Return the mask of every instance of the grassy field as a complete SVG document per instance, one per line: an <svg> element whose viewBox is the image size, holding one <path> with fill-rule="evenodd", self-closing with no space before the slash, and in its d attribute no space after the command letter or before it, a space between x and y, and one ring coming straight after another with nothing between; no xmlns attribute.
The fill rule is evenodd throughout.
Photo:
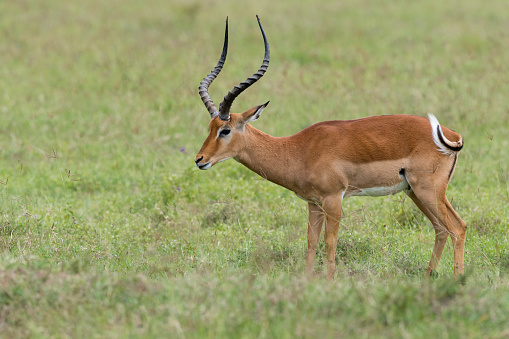
<svg viewBox="0 0 509 339"><path fill-rule="evenodd" d="M0 337L152 338L253 337L282 338L307 337L509 338L509 94L509 28L507 0L451 2L436 0L422 2L394 1L229 1L26 1L0 1ZM231 111L240 112L270 99L271 103L254 126L274 136L290 135L318 121L401 113L424 115L432 111L442 124L461 133L466 142L447 195L467 225L466 274L459 282L452 279L452 249L449 241L436 279L428 282L424 277L435 237L430 223L404 195L376 198L352 198L345 200L337 252L338 268L334 283L325 282L323 240L316 263L317 279L308 280L303 276L307 246L306 203L287 191L260 178L232 160L200 172L192 162L206 136L209 116L196 91L200 81L214 66L221 52L225 16L230 20L230 50L225 68L209 91L217 105L228 90L258 69L263 57L263 45L254 15L259 14L271 44L271 64L265 77L236 100Z"/></svg>

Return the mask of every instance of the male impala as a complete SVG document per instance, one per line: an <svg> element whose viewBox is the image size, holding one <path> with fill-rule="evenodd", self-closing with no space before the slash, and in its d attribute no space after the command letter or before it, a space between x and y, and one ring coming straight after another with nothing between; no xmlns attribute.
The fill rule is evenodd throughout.
<svg viewBox="0 0 509 339"><path fill-rule="evenodd" d="M270 52L266 35L257 16L265 46L265 54L261 69L227 94L217 110L208 93L208 87L220 72L226 59L228 40L228 23L226 22L225 36L222 54L216 67L200 84L199 93L210 114L209 134L195 159L195 163L200 169L205 170L222 161L232 158L264 178L288 189L308 202L309 215L306 271L312 276L317 248L323 224L325 224L325 238L328 278L332 279L335 272L335 253L343 199L350 196L382 196L404 191L430 220L435 230L435 243L426 275L435 274L448 236L451 236L454 252L454 276L463 273L466 224L458 215L446 198L446 190L455 168L458 154L463 145L461 135L441 125L431 113L428 118L410 115L397 115L377 116L345 121L329 121L317 123L289 137L271 137L248 124L258 119L268 103L254 107L240 114L230 113L230 108L235 98L264 75L269 63Z"/></svg>

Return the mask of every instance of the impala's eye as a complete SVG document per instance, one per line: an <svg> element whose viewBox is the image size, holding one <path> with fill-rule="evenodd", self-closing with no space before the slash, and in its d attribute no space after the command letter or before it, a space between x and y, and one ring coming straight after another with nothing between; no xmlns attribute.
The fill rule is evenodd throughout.
<svg viewBox="0 0 509 339"><path fill-rule="evenodd" d="M227 129L223 129L220 133L220 137L225 136L229 134L230 134L231 130Z"/></svg>

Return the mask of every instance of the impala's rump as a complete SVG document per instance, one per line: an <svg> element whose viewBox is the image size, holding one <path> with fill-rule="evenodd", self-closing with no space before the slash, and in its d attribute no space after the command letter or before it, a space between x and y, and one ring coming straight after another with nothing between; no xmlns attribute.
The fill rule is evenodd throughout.
<svg viewBox="0 0 509 339"><path fill-rule="evenodd" d="M433 114L428 114L431 125L432 133L434 142L438 148L438 150L444 154L451 156L455 155L461 150L463 146L463 141L460 135L459 140L454 142L447 139L447 138L443 133L442 128L437 119Z"/></svg>

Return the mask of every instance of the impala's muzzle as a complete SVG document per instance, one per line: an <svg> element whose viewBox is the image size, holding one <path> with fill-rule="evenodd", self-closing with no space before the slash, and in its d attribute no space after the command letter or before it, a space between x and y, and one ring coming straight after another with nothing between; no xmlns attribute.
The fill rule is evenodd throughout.
<svg viewBox="0 0 509 339"><path fill-rule="evenodd" d="M200 162L203 158L203 156L201 156L201 157L195 160L195 162L197 166L200 170L206 170L210 168L211 167L211 163L210 161L206 163L202 164L200 164Z"/></svg>

